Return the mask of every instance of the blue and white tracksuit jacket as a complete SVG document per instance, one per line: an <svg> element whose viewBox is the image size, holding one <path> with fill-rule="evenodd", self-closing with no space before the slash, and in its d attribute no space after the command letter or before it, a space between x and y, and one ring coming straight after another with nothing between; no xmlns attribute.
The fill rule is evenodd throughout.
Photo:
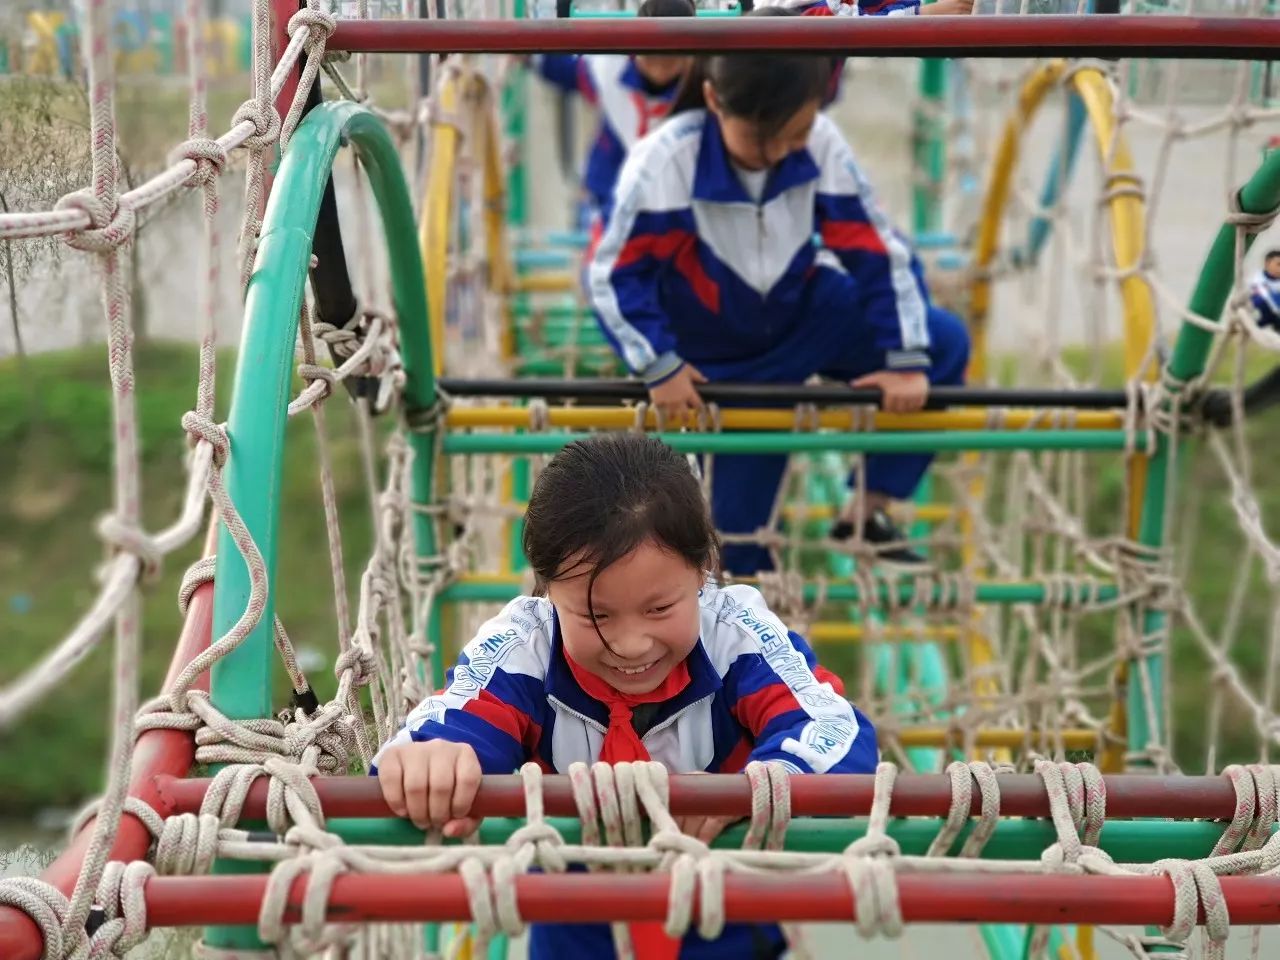
<svg viewBox="0 0 1280 960"><path fill-rule="evenodd" d="M1274 277L1262 270L1251 285L1251 302L1258 312L1258 321L1260 326L1280 329L1280 277Z"/></svg>
<svg viewBox="0 0 1280 960"><path fill-rule="evenodd" d="M700 594L701 635L687 661L691 682L675 699L657 705L640 737L651 757L673 772L739 772L751 760L778 762L796 773L864 773L874 771L878 756L875 729L843 696L839 680L818 666L811 647L772 613L756 588L739 585L720 588L709 583ZM471 744L486 774L508 774L530 759L552 772L565 773L571 763L597 761L608 725L608 708L581 691L566 663L555 610L549 600L525 596L514 600L467 645L450 675L448 688L419 705L390 744L440 739ZM530 960L598 960L615 956L607 924L534 925L530 942ZM694 931L685 938L680 956L686 960L780 956L782 936L774 925L730 925L716 942L703 941Z"/></svg>
<svg viewBox="0 0 1280 960"><path fill-rule="evenodd" d="M589 152L582 183L601 222L607 221L617 177L629 150L664 119L679 84L678 80L660 90L652 90L630 56L546 54L534 58L535 66L541 76L564 91L581 93L587 101L598 108L600 119L599 132Z"/></svg>
<svg viewBox="0 0 1280 960"><path fill-rule="evenodd" d="M846 380L882 369L926 371L934 384L959 384L968 358L968 338L959 320L930 303L919 262L875 201L847 143L829 117L817 117L806 148L789 155L770 171L759 202L749 195L725 152L718 123L702 110L675 116L633 148L619 179L613 214L590 269L592 299L603 331L630 369L652 386L665 381L688 361L711 380L798 383L816 373ZM753 533L768 517L786 458L745 455L713 473L712 505L718 527L728 533ZM929 462L928 455L867 456L868 488L899 498L911 496ZM724 552L728 569L742 575L769 567L768 553L757 548L732 546Z"/></svg>

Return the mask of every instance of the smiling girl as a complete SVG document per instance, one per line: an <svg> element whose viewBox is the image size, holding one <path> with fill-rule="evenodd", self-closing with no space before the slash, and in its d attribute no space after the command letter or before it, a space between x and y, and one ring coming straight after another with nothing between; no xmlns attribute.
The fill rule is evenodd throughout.
<svg viewBox="0 0 1280 960"><path fill-rule="evenodd" d="M478 826L470 811L482 774L508 774L530 759L561 774L574 762L657 760L673 772L739 772L752 760L779 763L794 774L873 772L878 756L874 727L844 697L841 681L818 665L810 645L772 614L760 592L749 586L716 587L708 575L717 568L717 540L700 487L685 458L654 438L632 433L603 434L570 444L550 461L535 485L526 517L524 547L541 595L516 598L467 645L445 691L422 702L376 759L376 772L390 808L422 827L441 827L449 837L463 836ZM775 925L729 925L717 941L704 941L693 931L680 943L664 938L659 925L634 925L639 958L770 958L782 955L783 939ZM531 929L530 958L607 958L615 955L607 925L536 925ZM728 822L721 818L683 822L684 831L709 843Z"/></svg>

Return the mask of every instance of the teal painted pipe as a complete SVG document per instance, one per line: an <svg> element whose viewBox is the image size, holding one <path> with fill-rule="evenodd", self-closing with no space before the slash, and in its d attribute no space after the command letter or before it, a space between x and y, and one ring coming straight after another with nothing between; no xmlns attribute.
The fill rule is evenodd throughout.
<svg viewBox="0 0 1280 960"><path fill-rule="evenodd" d="M1068 95L1067 129L1064 141L1053 158L1042 189L1039 208L1043 210L1052 210L1058 202L1060 190L1069 184L1079 152L1083 132L1086 128L1087 113L1082 100L1073 89ZM1046 214L1037 214L1029 225L1027 245L1024 251L1014 251L1024 266L1037 264L1040 253L1052 230L1052 219Z"/></svg>
<svg viewBox="0 0 1280 960"><path fill-rule="evenodd" d="M984 450L1123 450L1127 438L1122 430L1044 431L915 431L895 433L766 433L745 431L730 433L658 433L657 437L680 453L800 453L830 451L884 453L909 453ZM552 454L584 435L559 431L531 434L477 433L450 433L443 439L445 454Z"/></svg>
<svg viewBox="0 0 1280 960"><path fill-rule="evenodd" d="M514 252L514 265L518 271L545 269L566 269L574 265L574 259L571 254L547 250L521 249Z"/></svg>
<svg viewBox="0 0 1280 960"><path fill-rule="evenodd" d="M514 598L519 587L509 582L495 580L473 582L463 581L450 584L438 595L444 600L451 602L478 602L501 603ZM1041 603L1045 595L1043 585L1035 582L988 582L976 584L976 601L980 603ZM861 589L856 583L829 583L823 595L828 603L860 603ZM916 601L914 580L903 580L893 585L897 592L900 606ZM1092 597L1099 602L1110 602L1117 597L1116 587L1110 584L1099 584ZM811 603L817 600L817 588L812 584L804 584L803 591L805 601ZM1073 602L1085 599L1084 591L1064 591L1066 600ZM889 586L881 584L879 588L879 599L882 604L887 601ZM931 602L937 602L942 588L935 584L931 590Z"/></svg>
<svg viewBox="0 0 1280 960"><path fill-rule="evenodd" d="M1224 223L1215 237L1188 305L1190 313L1215 321L1220 317L1234 282L1235 268L1236 227ZM1149 727L1142 684L1134 671L1129 678L1127 701L1130 750L1143 751L1149 743L1164 743L1162 710L1165 665L1163 656L1154 654L1143 659L1150 681L1151 699L1156 705L1157 730ZM1171 452L1162 434L1149 466L1138 540L1144 545L1157 548L1165 541L1164 520ZM1178 381L1192 381L1203 372L1214 334L1192 323L1184 322L1180 330L1168 366L1168 374ZM1258 170L1238 194L1240 208L1247 213L1262 213L1280 206L1280 149L1269 153ZM1165 612L1153 610L1146 613L1142 627L1146 634L1158 633L1164 629ZM1244 240L1245 250L1253 243L1254 235L1246 234Z"/></svg>
<svg viewBox="0 0 1280 960"><path fill-rule="evenodd" d="M213 704L231 719L252 719L272 716L271 683L274 649L272 632L285 429L294 365L294 347L319 205L340 145L349 141L361 158L381 214L390 262L395 303L400 322L400 344L407 372L406 399L411 405L428 406L434 401L425 299L411 204L394 145L379 121L369 112L351 103L334 103L312 110L298 129L279 166L267 209L245 303L245 318L227 428L232 451L225 470L226 489L261 554L266 570L267 600L260 622L238 647L212 665L210 690ZM212 631L215 638L229 632L246 608L250 592L250 574L224 524L219 530ZM251 949L261 946L253 927L213 927L205 932L208 945L228 949ZM261 865L216 861L216 873L260 872Z"/></svg>
<svg viewBox="0 0 1280 960"><path fill-rule="evenodd" d="M1023 960L1024 936L1027 928L1019 925L1005 924L981 924L979 929L991 960Z"/></svg>
<svg viewBox="0 0 1280 960"><path fill-rule="evenodd" d="M1140 821L1109 821L1103 827L1099 847L1119 862L1150 863L1160 858L1201 859L1208 855L1222 834L1226 824L1203 821L1144 820ZM797 818L788 826L785 849L791 852L838 853L866 833L867 818ZM1002 819L984 849L983 860L1034 860L1056 840L1055 828L1049 819ZM421 846L425 834L408 820L395 818L330 818L327 828L350 844ZM890 819L887 833L898 842L903 855L923 855L945 821L940 818ZM525 822L519 818L487 818L480 824L479 839L483 846L503 845ZM557 830L568 844L581 844L581 825L578 819L549 817L546 821ZM740 823L727 829L710 845L718 849L741 849L747 825ZM968 837L976 821L969 821L956 840L957 850ZM445 839L445 845L456 845L459 841Z"/></svg>

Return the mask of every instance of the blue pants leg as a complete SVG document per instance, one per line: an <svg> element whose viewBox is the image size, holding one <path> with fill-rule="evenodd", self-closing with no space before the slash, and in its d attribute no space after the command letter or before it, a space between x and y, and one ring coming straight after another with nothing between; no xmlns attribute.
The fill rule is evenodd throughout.
<svg viewBox="0 0 1280 960"><path fill-rule="evenodd" d="M967 331L959 318L941 308L931 307L928 316L931 365L928 374L931 385L962 385L969 357L969 341ZM934 456L930 453L918 454L872 454L865 458L868 491L886 494L894 499L907 499L913 495ZM858 375L873 371L861 371Z"/></svg>
<svg viewBox="0 0 1280 960"><path fill-rule="evenodd" d="M776 383L800 382L817 372L833 379L848 380L886 368L884 352L875 346L871 331L855 320L861 308L851 279L823 270L811 285L805 315L767 354L731 362L701 363L695 358L688 358L712 381ZM716 458L712 486L712 514L719 529L727 533L752 533L767 521L787 461L783 455L723 455ZM930 339L930 383L941 385L961 385L969 355L968 334L959 317L930 305L927 320ZM902 500L912 495L933 457L929 454L869 455L866 460L868 490ZM740 575L773 568L767 551L757 546L726 546L724 561L727 571Z"/></svg>
<svg viewBox="0 0 1280 960"><path fill-rule="evenodd" d="M711 502L713 518L718 529L724 534L752 534L767 521L787 463L786 455L766 454L735 454L715 456L713 463ZM726 544L723 549L723 567L739 577L774 568L767 548L753 544Z"/></svg>

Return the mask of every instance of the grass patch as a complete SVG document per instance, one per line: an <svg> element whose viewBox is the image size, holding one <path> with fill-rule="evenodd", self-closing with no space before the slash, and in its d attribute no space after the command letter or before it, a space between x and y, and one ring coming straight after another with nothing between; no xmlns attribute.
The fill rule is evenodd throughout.
<svg viewBox="0 0 1280 960"><path fill-rule="evenodd" d="M0 362L0 447L13 456L0 475L0 676L13 679L70 630L95 596L94 570L104 557L92 525L111 505L110 387L102 347ZM79 665L57 693L0 735L0 816L26 814L41 806L74 806L101 788L110 713L110 643L106 643ZM311 677L322 697L332 690L332 651L336 649L334 605L316 463L315 431L307 415L289 424L283 498L289 506L280 526L277 609L299 651L322 650L324 666ZM194 347L147 343L136 351L144 513L147 530L169 523L179 511L186 444L179 417L193 407L197 368ZM349 593L353 603L370 542L370 509L359 470L354 425L344 402L327 405ZM175 598L184 570L198 555L203 536L168 558L159 579L144 588L142 691L149 696L161 685L182 623ZM228 396L233 357L222 356L222 396ZM281 678L277 703L286 703L287 691Z"/></svg>

